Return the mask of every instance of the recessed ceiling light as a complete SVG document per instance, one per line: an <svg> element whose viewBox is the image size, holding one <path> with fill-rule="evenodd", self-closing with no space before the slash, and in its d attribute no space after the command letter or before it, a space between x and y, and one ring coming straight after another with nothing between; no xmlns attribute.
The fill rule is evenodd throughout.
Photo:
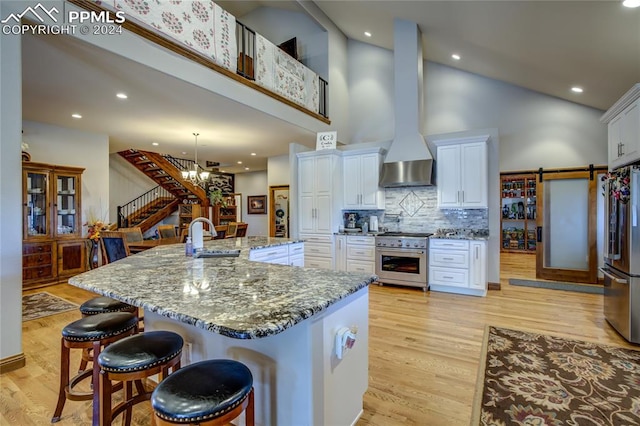
<svg viewBox="0 0 640 426"><path fill-rule="evenodd" d="M575 86L571 88L571 91L575 93L581 93L583 92L583 88L576 86Z"/></svg>
<svg viewBox="0 0 640 426"><path fill-rule="evenodd" d="M365 30L364 35L367 37L371 37L372 35L370 32L366 31Z"/></svg>
<svg viewBox="0 0 640 426"><path fill-rule="evenodd" d="M126 99L129 97L126 94L122 93L118 93L116 96L121 99Z"/></svg>
<svg viewBox="0 0 640 426"><path fill-rule="evenodd" d="M455 60L460 60L461 58L461 56L457 54L453 54L452 53L451 58Z"/></svg>
<svg viewBox="0 0 640 426"><path fill-rule="evenodd" d="M81 119L82 117L82 115L75 113L71 115L73 116L72 117L77 119Z"/></svg>
<svg viewBox="0 0 640 426"><path fill-rule="evenodd" d="M245 170L250 170L250 168L249 167L245 167Z"/></svg>
<svg viewBox="0 0 640 426"><path fill-rule="evenodd" d="M640 0L624 0L623 2L623 6L630 8L635 8L640 7Z"/></svg>
<svg viewBox="0 0 640 426"><path fill-rule="evenodd" d="M251 152L253 153L249 154L252 156L256 156L256 153Z"/></svg>
<svg viewBox="0 0 640 426"><path fill-rule="evenodd" d="M237 164L242 164L242 161L237 161Z"/></svg>
<svg viewBox="0 0 640 426"><path fill-rule="evenodd" d="M156 142L152 142L153 147L154 146L158 146L160 144Z"/></svg>

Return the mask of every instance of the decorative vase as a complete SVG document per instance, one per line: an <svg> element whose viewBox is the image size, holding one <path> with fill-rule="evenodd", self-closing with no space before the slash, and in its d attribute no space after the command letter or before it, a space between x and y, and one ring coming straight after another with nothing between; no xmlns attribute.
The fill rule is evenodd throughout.
<svg viewBox="0 0 640 426"><path fill-rule="evenodd" d="M89 256L90 262L90 268L93 269L97 268L99 265L99 244L98 240L93 240L92 238L91 242L90 257Z"/></svg>

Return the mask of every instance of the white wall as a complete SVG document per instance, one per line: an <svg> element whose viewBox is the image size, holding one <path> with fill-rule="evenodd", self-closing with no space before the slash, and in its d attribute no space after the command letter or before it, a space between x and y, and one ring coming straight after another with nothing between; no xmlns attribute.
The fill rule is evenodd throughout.
<svg viewBox="0 0 640 426"><path fill-rule="evenodd" d="M607 160L606 144L607 138L605 125L598 121L602 111L548 96L506 83L501 82L431 62L425 62L425 112L423 136L486 128L497 128L500 136L500 171L606 164ZM393 52L361 42L349 40L349 108L352 143L387 141L393 138L394 113L393 104Z"/></svg>
<svg viewBox="0 0 640 426"><path fill-rule="evenodd" d="M248 224L247 232L247 236L268 236L268 214L247 214L247 196L268 195L267 171L259 171L257 172L235 174L235 191L242 194L242 220Z"/></svg>
<svg viewBox="0 0 640 426"><path fill-rule="evenodd" d="M21 127L22 115L21 42L20 37L0 34L0 108L1 112L0 117L0 360L4 361L8 358L22 354L22 306L21 302L22 290L22 209L21 156ZM0 16L5 16L9 13L7 5L0 2Z"/></svg>
<svg viewBox="0 0 640 426"><path fill-rule="evenodd" d="M306 66L327 80L328 76L328 37L326 31L304 13L271 7L260 7L240 17L235 16L240 22L263 36L276 45L295 37L297 44L299 60Z"/></svg>
<svg viewBox="0 0 640 426"><path fill-rule="evenodd" d="M156 183L145 175L117 153L109 154L109 214L113 222L117 221L117 206L125 204L157 186Z"/></svg>
<svg viewBox="0 0 640 426"><path fill-rule="evenodd" d="M109 139L107 135L88 132L25 120L23 124L24 138L30 145L31 161L86 168L82 176L82 223L85 224L91 211L99 219L103 219L109 222L116 219L109 216ZM83 236L87 228L83 227Z"/></svg>
<svg viewBox="0 0 640 426"><path fill-rule="evenodd" d="M338 131L338 141L345 143L350 143L351 139L350 128L349 88L348 87L348 57L350 53L347 50L348 46L346 37L315 3L311 2L300 2L300 5L304 8L311 18L328 31L329 87L329 101L328 114L331 120L330 129Z"/></svg>
<svg viewBox="0 0 640 426"><path fill-rule="evenodd" d="M290 171L289 156L287 153L286 155L271 157L267 159L268 186L281 185L290 185Z"/></svg>
<svg viewBox="0 0 640 426"><path fill-rule="evenodd" d="M391 141L394 136L394 129L395 119L394 106L393 53L389 50L356 41L350 39L348 43L349 55L348 76L351 143L355 144L382 141Z"/></svg>
<svg viewBox="0 0 640 426"><path fill-rule="evenodd" d="M314 132L330 130L329 126L313 117L295 109L271 97L232 79L176 54L160 46L154 44L132 33L126 31L116 37L109 35L80 35L78 31L74 36L83 42L119 55L192 84L205 90L222 95L260 111ZM342 103L346 104L346 87L338 83L335 89L339 91L334 94L330 83L330 102ZM339 118L343 112L346 118L347 109L336 106L334 111ZM66 10L80 10L78 7L67 2L65 6ZM346 59L346 38L344 55ZM346 71L346 60L344 60L344 66ZM333 77L330 70L329 79ZM342 122L347 123L345 118ZM330 114L332 109L330 105Z"/></svg>

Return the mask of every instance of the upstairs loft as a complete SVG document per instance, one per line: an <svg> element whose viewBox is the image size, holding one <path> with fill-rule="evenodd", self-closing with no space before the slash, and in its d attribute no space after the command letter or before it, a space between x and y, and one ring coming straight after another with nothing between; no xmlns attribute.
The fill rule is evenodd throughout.
<svg viewBox="0 0 640 426"><path fill-rule="evenodd" d="M248 87L252 88L325 124L331 124L328 115L328 82L264 37L237 21L234 17L210 0L198 2L144 2L138 5L122 0L94 1L68 0L73 4L83 9L99 13L119 11L125 13L126 20L121 24L124 29L180 56L203 66Z"/></svg>

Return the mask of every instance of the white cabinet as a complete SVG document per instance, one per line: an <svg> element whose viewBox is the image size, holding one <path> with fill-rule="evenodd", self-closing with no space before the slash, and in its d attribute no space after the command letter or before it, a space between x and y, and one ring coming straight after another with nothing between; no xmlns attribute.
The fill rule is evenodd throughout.
<svg viewBox="0 0 640 426"><path fill-rule="evenodd" d="M335 269L340 271L357 272L375 274L375 237L365 235L359 236L345 235L338 235L335 237L336 247L336 256Z"/></svg>
<svg viewBox="0 0 640 426"><path fill-rule="evenodd" d="M344 176L344 198L343 209L385 209L384 190L379 187L379 178L380 170L383 158L383 150L379 149L368 150L346 151L343 154Z"/></svg>
<svg viewBox="0 0 640 426"><path fill-rule="evenodd" d="M289 265L291 266L304 267L304 243L295 243L288 245L289 253Z"/></svg>
<svg viewBox="0 0 640 426"><path fill-rule="evenodd" d="M640 83L637 84L618 101L602 116L601 121L608 123L608 152L609 168L614 169L640 160Z"/></svg>
<svg viewBox="0 0 640 426"><path fill-rule="evenodd" d="M319 233L330 234L337 230L340 217L340 206L342 198L342 159L340 151L329 150L329 152L317 151L298 154L298 173L299 227L300 233Z"/></svg>
<svg viewBox="0 0 640 426"><path fill-rule="evenodd" d="M484 135L479 137L433 141L437 147L437 196L439 208L488 208L488 151L487 143L490 136Z"/></svg>
<svg viewBox="0 0 640 426"><path fill-rule="evenodd" d="M300 234L300 238L305 241L304 260L304 266L308 267L328 269L334 269L334 262L333 255L334 251L333 242L333 235L311 234Z"/></svg>
<svg viewBox="0 0 640 426"><path fill-rule="evenodd" d="M335 269L338 271L346 271L347 266L346 249L346 235L335 235Z"/></svg>
<svg viewBox="0 0 640 426"><path fill-rule="evenodd" d="M249 255L249 260L258 262L296 266L304 266L304 243L294 243L290 244L286 244L257 249L251 249Z"/></svg>
<svg viewBox="0 0 640 426"><path fill-rule="evenodd" d="M469 278L469 287L473 289L486 290L487 286L487 244L483 241L471 241L469 255L470 253Z"/></svg>
<svg viewBox="0 0 640 426"><path fill-rule="evenodd" d="M439 291L481 296L485 296L487 289L487 264L486 241L453 240L445 239L431 239L429 254L429 278L428 283L432 291Z"/></svg>

